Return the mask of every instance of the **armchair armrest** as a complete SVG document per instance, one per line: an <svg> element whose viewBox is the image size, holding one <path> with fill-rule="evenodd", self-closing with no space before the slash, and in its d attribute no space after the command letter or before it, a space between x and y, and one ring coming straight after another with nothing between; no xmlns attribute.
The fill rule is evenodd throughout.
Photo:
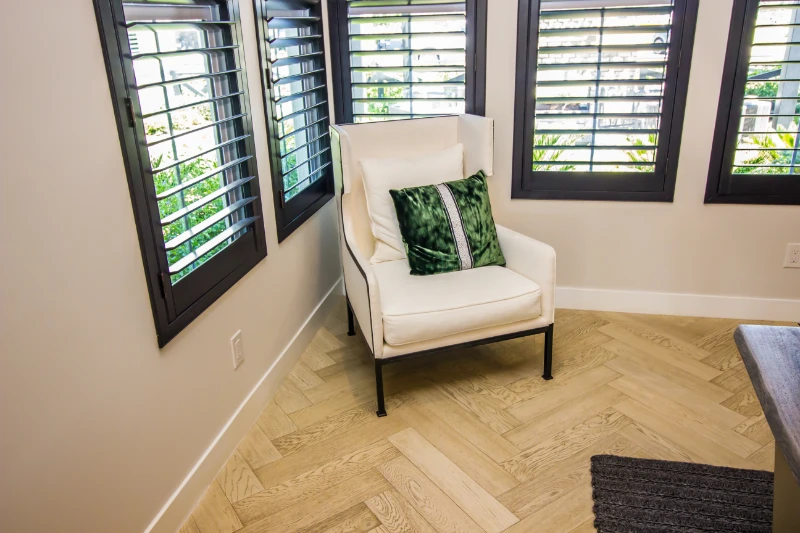
<svg viewBox="0 0 800 533"><path fill-rule="evenodd" d="M537 283L541 289L541 306L542 316L548 319L551 324L554 320L556 271L556 256L555 251L551 246L497 224L496 228L501 248L506 260L506 267L515 272Z"/></svg>
<svg viewBox="0 0 800 533"><path fill-rule="evenodd" d="M352 198L352 194L345 194L341 196L342 257L345 285L350 304L374 356L378 358L382 356L383 344L382 317L379 285L368 260L364 255L358 245L352 219L349 215Z"/></svg>

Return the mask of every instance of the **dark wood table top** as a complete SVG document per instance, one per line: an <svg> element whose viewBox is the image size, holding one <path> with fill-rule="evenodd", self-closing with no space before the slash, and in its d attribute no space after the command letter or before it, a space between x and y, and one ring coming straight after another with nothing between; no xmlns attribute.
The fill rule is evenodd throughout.
<svg viewBox="0 0 800 533"><path fill-rule="evenodd" d="M735 340L778 447L787 461L796 481L800 484L800 327L786 327L747 325L739 326L734 335Z"/></svg>

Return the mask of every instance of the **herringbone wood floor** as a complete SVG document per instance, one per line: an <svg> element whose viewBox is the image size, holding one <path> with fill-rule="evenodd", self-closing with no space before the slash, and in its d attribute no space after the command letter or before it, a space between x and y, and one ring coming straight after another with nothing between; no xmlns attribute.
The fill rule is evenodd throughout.
<svg viewBox="0 0 800 533"><path fill-rule="evenodd" d="M558 310L555 330L554 381L541 380L543 337L527 338L454 352L431 359L420 359L385 367L388 418L375 417L373 364L362 336L347 337L343 302L320 332L204 496L180 533L302 533L417 533L594 532L588 458L603 453L772 470L774 442L731 336L739 320L713 319Z"/></svg>

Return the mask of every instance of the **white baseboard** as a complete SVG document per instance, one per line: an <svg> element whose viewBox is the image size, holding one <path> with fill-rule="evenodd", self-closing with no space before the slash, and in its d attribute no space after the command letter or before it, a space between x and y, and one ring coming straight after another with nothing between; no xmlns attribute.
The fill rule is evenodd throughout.
<svg viewBox="0 0 800 533"><path fill-rule="evenodd" d="M799 322L800 318L800 300L756 298L746 297L667 293L564 287L556 287L556 304L558 308L572 309L689 316Z"/></svg>
<svg viewBox="0 0 800 533"><path fill-rule="evenodd" d="M280 354L251 391L218 434L202 456L145 531L145 533L174 533L181 527L203 495L207 488L266 405L272 398L282 382L294 366L318 330L322 327L324 320L332 309L337 297L344 293L341 277L331 288Z"/></svg>

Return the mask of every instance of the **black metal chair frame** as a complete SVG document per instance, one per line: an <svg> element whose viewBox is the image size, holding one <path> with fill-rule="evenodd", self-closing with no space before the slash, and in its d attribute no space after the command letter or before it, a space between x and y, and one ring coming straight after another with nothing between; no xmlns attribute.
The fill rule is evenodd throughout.
<svg viewBox="0 0 800 533"><path fill-rule="evenodd" d="M386 416L383 379L383 366L422 356L428 356L460 348L465 348L488 344L544 333L545 337L543 379L552 380L553 333L555 324L550 324L549 326L502 335L479 340L420 351L384 359L374 358L375 362L376 390L378 408L376 412L378 417ZM348 329L348 336L355 336L355 317L348 297L347 299Z"/></svg>

